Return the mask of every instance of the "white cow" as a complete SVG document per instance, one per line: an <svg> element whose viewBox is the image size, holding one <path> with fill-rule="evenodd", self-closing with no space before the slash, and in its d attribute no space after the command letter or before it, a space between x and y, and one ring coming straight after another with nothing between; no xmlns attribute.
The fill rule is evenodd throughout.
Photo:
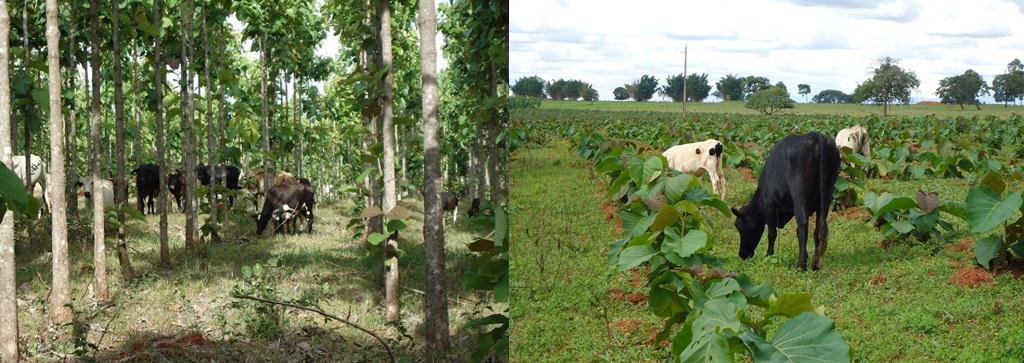
<svg viewBox="0 0 1024 363"><path fill-rule="evenodd" d="M867 157L870 157L870 141L869 136L865 128L859 125L841 130L836 136L835 142L841 153L842 147L848 147L854 152L859 153Z"/></svg>
<svg viewBox="0 0 1024 363"><path fill-rule="evenodd" d="M101 179L101 187L103 206L105 209L114 207L114 189L112 181L107 179ZM88 193L88 197L92 197L93 191L93 183L92 178L86 178L82 183L82 188L85 193ZM88 207L91 208L91 203Z"/></svg>
<svg viewBox="0 0 1024 363"><path fill-rule="evenodd" d="M48 195L49 190L47 187L46 179L48 174L47 165L43 159L37 155L31 154L29 160L30 160L29 169L30 174L29 181L31 188L28 190L36 191L36 185L41 186L42 193L41 193L42 211L49 210ZM12 157L12 168L15 174L24 186L25 178L25 155L16 155Z"/></svg>
<svg viewBox="0 0 1024 363"><path fill-rule="evenodd" d="M669 167L685 173L689 173L699 177L706 171L709 175L714 193L718 194L722 199L726 199L725 180L721 167L722 163L723 145L718 141L711 138L705 141L673 146L662 154L667 159Z"/></svg>

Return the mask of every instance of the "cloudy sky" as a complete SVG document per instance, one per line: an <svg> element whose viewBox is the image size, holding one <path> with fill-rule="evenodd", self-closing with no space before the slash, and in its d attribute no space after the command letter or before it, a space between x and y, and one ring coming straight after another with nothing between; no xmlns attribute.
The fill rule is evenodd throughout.
<svg viewBox="0 0 1024 363"><path fill-rule="evenodd" d="M915 71L922 84L913 96L915 100L938 100L934 93L940 79L974 68L988 82L1014 58L1024 59L1024 0L920 1L915 0L883 1L840 0L682 1L518 0L511 3L510 38L510 80L537 74L544 79L573 78L592 83L603 100L612 98L612 90L645 74L655 75L662 84L666 75L683 73L683 45L689 45L689 73L707 73L711 85L726 74L767 76L772 82L784 81L796 100L803 101L795 93L797 83L810 84L812 95L823 89L837 89L848 93L869 76L873 64L883 55L899 58L903 67Z"/></svg>

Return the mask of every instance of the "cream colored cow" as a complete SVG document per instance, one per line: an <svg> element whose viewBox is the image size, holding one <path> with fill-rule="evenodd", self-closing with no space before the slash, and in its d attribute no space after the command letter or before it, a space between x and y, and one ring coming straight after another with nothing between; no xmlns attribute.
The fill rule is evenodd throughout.
<svg viewBox="0 0 1024 363"><path fill-rule="evenodd" d="M692 174L700 178L706 171L709 175L714 193L719 195L722 199L726 198L725 178L722 169L723 145L718 141L711 138L705 141L673 146L662 154L668 160L668 166L681 172Z"/></svg>
<svg viewBox="0 0 1024 363"><path fill-rule="evenodd" d="M848 147L854 152L859 153L867 157L870 157L870 139L866 129L859 125L841 130L836 136L835 142L841 153L843 147Z"/></svg>

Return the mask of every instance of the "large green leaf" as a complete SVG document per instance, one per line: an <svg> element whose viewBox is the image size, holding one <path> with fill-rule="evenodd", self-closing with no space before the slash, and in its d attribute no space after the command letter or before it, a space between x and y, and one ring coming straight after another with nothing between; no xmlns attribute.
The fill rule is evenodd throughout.
<svg viewBox="0 0 1024 363"><path fill-rule="evenodd" d="M788 317L793 317L804 312L814 312L814 307L811 303L811 298L809 293L798 293L796 294L785 294L771 301L766 317L781 315Z"/></svg>
<svg viewBox="0 0 1024 363"><path fill-rule="evenodd" d="M707 245L708 237L706 233L700 230L690 230L685 235L678 239L668 238L662 243L662 251L670 251L675 253L684 258L688 257Z"/></svg>
<svg viewBox="0 0 1024 363"><path fill-rule="evenodd" d="M617 264L620 271L624 271L638 266L647 261L657 253L651 245L643 245L639 246L635 246L624 249L619 255L619 259Z"/></svg>
<svg viewBox="0 0 1024 363"><path fill-rule="evenodd" d="M997 227L1015 214L1022 204L1022 196L1018 191L1010 194L1004 199L1000 200L998 194L989 188L985 187L975 187L970 190L965 203L967 206L967 222L970 227L970 233L975 234L979 234L987 232Z"/></svg>
<svg viewBox="0 0 1024 363"><path fill-rule="evenodd" d="M887 192L877 195L872 192L867 192L864 197L865 202L865 206L872 210L875 216L880 216L888 212L898 210L907 210L916 207L917 205L916 201L907 197L897 197Z"/></svg>
<svg viewBox="0 0 1024 363"><path fill-rule="evenodd" d="M754 362L789 362L793 363L804 362L849 362L849 347L840 334L835 330L833 321L825 317L819 316L812 312L804 312L789 320L778 329L770 343L764 341L758 336L749 331L741 336L751 351Z"/></svg>
<svg viewBox="0 0 1024 363"><path fill-rule="evenodd" d="M659 176L660 176L664 169L665 163L665 159L661 156L651 156L644 162L643 167L643 176L642 185L650 182Z"/></svg>
<svg viewBox="0 0 1024 363"><path fill-rule="evenodd" d="M659 211L650 227L651 231L660 231L671 225L675 224L679 220L680 214L672 204L664 204L660 211Z"/></svg>
<svg viewBox="0 0 1024 363"><path fill-rule="evenodd" d="M22 181L18 178L16 174L0 162L0 195L6 203L6 208L13 210L19 213L25 213L29 206L30 197L27 192Z"/></svg>
<svg viewBox="0 0 1024 363"><path fill-rule="evenodd" d="M713 299L708 301L698 310L698 317L692 322L692 338L686 348L679 355L679 362L730 362L734 361L732 352L727 340L727 336L738 334L749 329L740 320L741 308L729 299Z"/></svg>
<svg viewBox="0 0 1024 363"><path fill-rule="evenodd" d="M668 199L670 203L675 203L682 197L684 192L688 189L693 178L693 176L689 174L678 174L667 180L665 187L665 195Z"/></svg>
<svg viewBox="0 0 1024 363"><path fill-rule="evenodd" d="M998 256L1003 249L1003 240L998 236L990 236L978 239L975 244L975 249L976 259L978 263L986 268L990 268L990 264L991 260Z"/></svg>

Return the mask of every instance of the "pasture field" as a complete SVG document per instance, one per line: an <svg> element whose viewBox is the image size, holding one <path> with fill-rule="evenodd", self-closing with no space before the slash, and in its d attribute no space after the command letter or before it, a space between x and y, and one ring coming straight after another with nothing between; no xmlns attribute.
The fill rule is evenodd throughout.
<svg viewBox="0 0 1024 363"><path fill-rule="evenodd" d="M324 203L318 210L314 233L255 238L255 225L244 212L245 201L236 206L239 212L224 233L225 241L204 245L196 256L183 252L184 214L171 212L169 230L173 267L159 267L158 214L129 224L128 237L137 279L127 284L122 282L113 244L108 246L108 267L112 304L105 306L90 305L88 285L92 278L91 228L78 225L70 231L71 287L76 316L76 346L62 346L45 323L50 274L46 219L37 222L20 238L17 276L22 340L28 361L56 361L68 356L71 360L149 362L155 361L280 362L309 361L355 362L387 361L386 352L376 340L355 329L308 312L292 309L276 311L285 324L259 324L259 317L266 315L232 307L231 291L247 280L244 266L262 265L265 282L259 286L274 290L280 300L303 300L335 315L346 318L382 336L390 344L399 362L417 361L421 356L424 295L415 287L424 286L425 276L421 200L408 199L401 201L413 214L399 240L404 251L401 284L407 287L401 292L402 326L387 324L384 318L383 274L380 253L367 248L368 244L352 239L352 231L344 227L351 216L348 202ZM462 219L447 229L449 298L454 358L468 356L476 341L475 331L462 326L475 315L481 296L462 288L460 281L471 254L466 247L473 235Z"/></svg>
<svg viewBox="0 0 1024 363"><path fill-rule="evenodd" d="M967 104L962 111L958 105L907 105L897 104L889 106L889 115L912 116L923 116L934 115L944 117L965 117L993 115L1000 117L1008 117L1014 115L1024 115L1024 106L1013 106L1005 107L1001 104L990 104L982 105L980 110ZM682 113L682 103L668 102L601 101L592 102L543 100L540 108L549 109L574 110L629 111L650 111ZM882 115L882 105L854 104L831 104L797 103L794 108L780 111L781 114L804 115L834 115L859 116ZM744 107L744 102L736 101L719 102L687 103L687 112L706 113L733 113L749 115L757 115L758 111Z"/></svg>
<svg viewBox="0 0 1024 363"><path fill-rule="evenodd" d="M587 135L600 134L619 143L634 143L660 151L672 144L714 137L726 143L725 172L729 192L725 203L731 207L746 203L756 186L756 178L770 145L786 134L814 130L833 136L838 129L857 123L865 124L872 136L873 157L862 166L868 175L850 208L835 210L829 215L830 239L821 271L801 272L795 269L797 248L794 222L779 231L775 257L766 257L764 240L751 260L741 261L737 255L739 243L732 216L709 208L701 211L708 220L709 252L721 261L722 270L745 273L752 281L769 283L777 294L810 293L812 305L821 307L848 345L852 361L878 362L891 361L934 362L942 361L1007 362L1024 360L1024 281L1009 272L992 274L976 266L974 241L964 220L943 212L940 218L951 223L953 229L936 231L927 241L909 238L886 240L870 221L872 214L863 201L867 191L913 197L918 190L937 193L943 202L961 203L989 172L1007 176L1009 191L1022 191L1024 182L1012 175L1020 175L1024 121L1020 118L977 117L962 121L936 117L897 117L886 119L846 115L765 117L754 114L724 125L682 121L676 113L646 111L608 111L605 105L628 103L601 102L595 111L560 108L570 103L545 102L542 108L514 110L511 119L528 135L526 144L513 154L510 205L515 212L511 235L514 240L512 315L513 320L511 356L514 361L663 361L670 356L669 342L652 339L665 322L651 311L645 267L620 272L609 260L610 245L624 235L617 204L611 203L605 189L611 182L588 158ZM722 120L726 115L696 114L693 119ZM710 191L706 175L699 182ZM770 335L778 326L766 328Z"/></svg>

